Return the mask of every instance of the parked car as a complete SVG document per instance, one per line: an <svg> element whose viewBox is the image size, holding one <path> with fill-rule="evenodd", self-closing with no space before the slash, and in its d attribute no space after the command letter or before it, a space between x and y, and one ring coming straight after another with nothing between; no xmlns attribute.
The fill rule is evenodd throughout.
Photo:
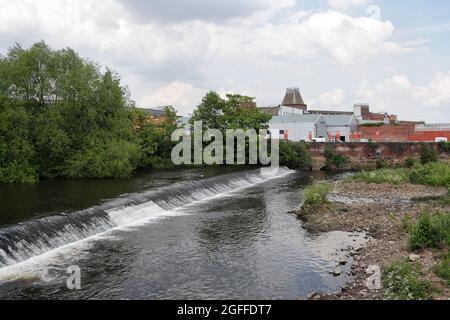
<svg viewBox="0 0 450 320"><path fill-rule="evenodd" d="M448 142L448 138L444 137L439 137L435 139L435 142Z"/></svg>

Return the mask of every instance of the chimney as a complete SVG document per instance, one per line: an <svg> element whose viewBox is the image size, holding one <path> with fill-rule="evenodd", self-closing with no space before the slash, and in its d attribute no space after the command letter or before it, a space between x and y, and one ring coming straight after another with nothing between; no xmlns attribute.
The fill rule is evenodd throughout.
<svg viewBox="0 0 450 320"><path fill-rule="evenodd" d="M304 101L300 93L300 92L299 88L289 88L286 90L286 94L283 100L282 105L282 106L286 106L303 110L303 111L307 111L307 106Z"/></svg>

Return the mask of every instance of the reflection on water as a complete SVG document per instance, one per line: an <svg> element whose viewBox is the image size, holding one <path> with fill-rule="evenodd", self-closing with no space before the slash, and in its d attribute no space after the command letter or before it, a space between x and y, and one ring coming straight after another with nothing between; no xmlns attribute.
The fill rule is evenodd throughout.
<svg viewBox="0 0 450 320"><path fill-rule="evenodd" d="M37 259L11 268L11 274L19 274L19 280L4 283L0 287L0 297L11 299L19 298L94 299L291 299L305 298L309 293L316 291L336 291L347 279L349 270L345 269L342 277L335 278L328 273L336 267L336 254L343 247L360 245L363 239L360 235L355 243L347 234L339 232L317 235L310 234L302 228L301 221L286 212L298 205L301 195L300 189L310 182L310 174L297 172L249 186L244 189L230 190L208 199L186 203L179 207L167 209L174 213L157 220L111 231L91 240L68 246L63 250L57 250L44 259ZM183 173L177 172L167 173L166 179L159 173L158 182L150 182L157 178L150 174L131 179L120 187L122 193L140 192L146 190L155 189L192 178L201 181L201 169L192 169ZM65 286L66 266L79 265L82 271L82 290L70 291ZM215 186L236 179L235 175L212 178L217 173L210 173L201 185L217 192L223 190ZM89 201L80 207L70 208L74 210L97 204ZM109 195L103 195L97 199L106 199Z"/></svg>

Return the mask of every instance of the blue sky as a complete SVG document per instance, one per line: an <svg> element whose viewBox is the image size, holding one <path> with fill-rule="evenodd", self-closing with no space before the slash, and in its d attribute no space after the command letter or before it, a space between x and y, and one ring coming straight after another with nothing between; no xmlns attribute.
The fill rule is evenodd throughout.
<svg viewBox="0 0 450 320"><path fill-rule="evenodd" d="M400 0L233 0L226 1L186 0L40 0L0 0L0 52L4 53L15 41L27 46L42 39L55 48L72 47L82 55L108 66L121 74L123 83L129 87L133 98L138 105L148 107L171 104L182 114L188 115L208 90L214 90L222 94L234 92L255 96L260 106L280 104L286 87L299 86L307 103L314 109L350 109L354 103L364 102L370 104L373 110L399 114L401 119L422 120L430 122L450 122L450 15L450 1Z"/></svg>

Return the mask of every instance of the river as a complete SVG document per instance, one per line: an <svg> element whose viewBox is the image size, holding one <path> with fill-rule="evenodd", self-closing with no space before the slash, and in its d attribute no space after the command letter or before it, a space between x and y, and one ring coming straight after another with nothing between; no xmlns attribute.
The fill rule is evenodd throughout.
<svg viewBox="0 0 450 320"><path fill-rule="evenodd" d="M259 169L244 169L237 167L212 167L142 172L128 179L110 180L67 181L60 180L44 181L34 185L0 185L0 298L5 299L302 299L312 292L332 292L337 290L348 280L350 265L345 267L341 276L335 277L329 273L335 268L342 248L361 245L363 236L339 232L312 234L303 229L301 221L286 212L300 204L302 188L311 182L311 178L321 179L328 178L322 173L297 172L283 168L274 176L262 175ZM78 266L81 271L81 290L71 290L66 287L69 266Z"/></svg>

